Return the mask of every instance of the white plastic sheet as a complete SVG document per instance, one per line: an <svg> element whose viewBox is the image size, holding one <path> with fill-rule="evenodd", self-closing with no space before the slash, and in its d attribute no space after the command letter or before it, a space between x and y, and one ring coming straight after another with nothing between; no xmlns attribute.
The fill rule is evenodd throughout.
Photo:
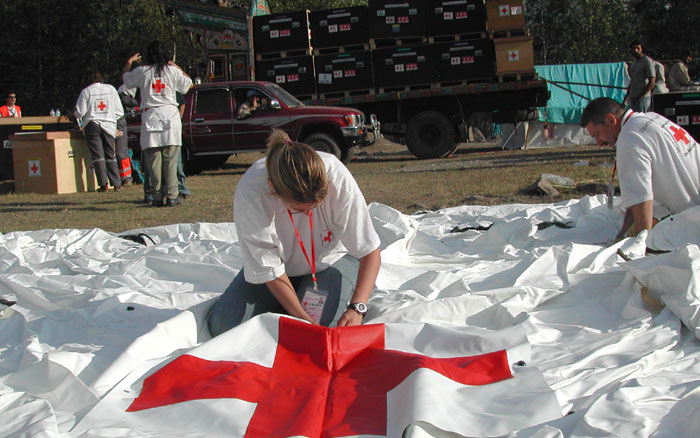
<svg viewBox="0 0 700 438"><path fill-rule="evenodd" d="M693 335L698 332L698 269L700 258L697 211L682 212L682 220L663 221L647 235L609 245L623 219L619 211L608 209L601 195L557 204L484 206L465 206L408 216L376 203L370 209L382 241L382 265L366 322L424 324L461 330L496 332L516 329L526 334L531 352L530 361L556 396L562 418L503 434L516 437L652 436L657 438L699 435L700 341ZM17 304L0 306L0 436L88 437L93 436L146 436L126 427L112 425L110 418L96 415L127 376L141 376L162 361L202 345L210 339L202 323L208 307L240 269L241 261L234 225L198 223L165 226L132 231L146 233L156 243L145 246L100 230L48 230L0 234L0 298ZM459 436L418 420L403 430L406 437L450 437ZM646 245L669 253L644 255ZM90 430L79 430L76 426L89 417Z"/></svg>

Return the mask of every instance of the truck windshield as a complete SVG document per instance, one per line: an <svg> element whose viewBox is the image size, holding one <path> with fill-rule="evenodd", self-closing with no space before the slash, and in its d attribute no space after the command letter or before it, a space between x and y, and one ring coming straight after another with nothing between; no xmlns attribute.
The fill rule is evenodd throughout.
<svg viewBox="0 0 700 438"><path fill-rule="evenodd" d="M289 107L293 107L304 106L304 104L291 94L279 86L275 84L267 84L266 86L271 92L273 96L277 96L285 105Z"/></svg>

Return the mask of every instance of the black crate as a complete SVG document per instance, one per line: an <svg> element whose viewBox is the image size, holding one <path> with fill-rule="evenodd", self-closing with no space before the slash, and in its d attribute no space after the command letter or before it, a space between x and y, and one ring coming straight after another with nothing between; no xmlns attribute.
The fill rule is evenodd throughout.
<svg viewBox="0 0 700 438"><path fill-rule="evenodd" d="M673 92L661 94L654 94L652 103L653 111L662 115L683 128L697 141L700 142L700 92L691 92Z"/></svg>
<svg viewBox="0 0 700 438"><path fill-rule="evenodd" d="M318 55L315 57L316 79L316 88L319 95L346 91L365 90L369 90L374 88L372 65L372 57L370 51L358 51L358 52L323 55Z"/></svg>
<svg viewBox="0 0 700 438"><path fill-rule="evenodd" d="M256 79L264 81L268 81L279 85L290 93L296 96L309 96L315 94L314 66L314 60L313 56L301 56L299 57L292 57L257 61L256 66Z"/></svg>
<svg viewBox="0 0 700 438"><path fill-rule="evenodd" d="M254 52L257 54L270 53L280 53L288 51L311 49L310 36L309 19L307 10L257 16L252 19Z"/></svg>
<svg viewBox="0 0 700 438"><path fill-rule="evenodd" d="M436 81L436 71L430 61L430 46L423 44L418 45L412 45L389 47L377 49L373 52L373 61L375 86L380 89L389 88L418 84L429 84Z"/></svg>
<svg viewBox="0 0 700 438"><path fill-rule="evenodd" d="M430 53L434 58L434 64L438 72L439 82L472 81L482 79L489 79L495 77L495 55L493 41L489 39L480 39L476 40L446 42L431 45Z"/></svg>
<svg viewBox="0 0 700 438"><path fill-rule="evenodd" d="M403 1L395 0L368 0L368 12L370 35L370 39L389 39L412 38L422 38L426 37L426 27L424 11L424 4L425 0L407 0Z"/></svg>
<svg viewBox="0 0 700 438"><path fill-rule="evenodd" d="M428 36L433 36L466 34L486 32L486 8L483 0L464 0L460 1L442 0L426 0L426 31Z"/></svg>
<svg viewBox="0 0 700 438"><path fill-rule="evenodd" d="M351 7L338 9L328 9L310 12L310 16L312 43L314 49L365 44L369 42L369 33L368 10L366 6Z"/></svg>

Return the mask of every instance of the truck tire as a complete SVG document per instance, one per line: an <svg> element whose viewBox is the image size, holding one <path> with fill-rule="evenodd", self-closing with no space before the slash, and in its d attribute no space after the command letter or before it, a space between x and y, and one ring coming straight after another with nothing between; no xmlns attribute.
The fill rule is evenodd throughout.
<svg viewBox="0 0 700 438"><path fill-rule="evenodd" d="M352 159L359 149L358 145L348 148L342 150L340 161L347 165Z"/></svg>
<svg viewBox="0 0 700 438"><path fill-rule="evenodd" d="M408 149L417 157L422 159L437 158L448 156L456 150L457 146L455 129L449 119L444 115L435 111L424 111L413 116L408 123L408 128L406 132L407 144Z"/></svg>
<svg viewBox="0 0 700 438"><path fill-rule="evenodd" d="M342 160L342 155L341 150L336 141L333 137L327 134L323 133L315 133L306 137L302 142L310 146L315 150L329 153L335 155L337 158Z"/></svg>

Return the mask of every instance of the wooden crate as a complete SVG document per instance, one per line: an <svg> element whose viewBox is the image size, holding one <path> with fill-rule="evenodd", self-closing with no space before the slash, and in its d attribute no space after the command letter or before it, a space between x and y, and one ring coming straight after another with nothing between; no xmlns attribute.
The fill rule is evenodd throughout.
<svg viewBox="0 0 700 438"><path fill-rule="evenodd" d="M462 34L472 34L486 31L486 12L483 0L465 0L461 1L443 0L431 0L426 2L426 9L425 9L427 32L427 36L436 36Z"/></svg>
<svg viewBox="0 0 700 438"><path fill-rule="evenodd" d="M315 94L314 61L314 57L310 55L308 56L301 56L257 61L256 66L256 76L258 80L267 81L277 84L295 96L306 96Z"/></svg>
<svg viewBox="0 0 700 438"><path fill-rule="evenodd" d="M479 79L492 79L494 75L494 54L493 41L489 39L478 39L480 40L446 42L431 45L430 55L435 57L434 64L438 72L438 78L441 83L459 81L468 81Z"/></svg>
<svg viewBox="0 0 700 438"><path fill-rule="evenodd" d="M348 8L328 9L310 12L312 44L315 49L366 44L369 42L369 32L368 11L366 6L357 6Z"/></svg>
<svg viewBox="0 0 700 438"><path fill-rule="evenodd" d="M369 90L374 88L371 53L367 50L358 52L322 55L315 56L316 80L316 89L319 94L337 93L342 91L363 90Z"/></svg>
<svg viewBox="0 0 700 438"><path fill-rule="evenodd" d="M306 50L311 48L309 20L309 10L303 10L286 13L282 13L256 16L252 18L254 51L256 54L273 53L278 53L290 51Z"/></svg>
<svg viewBox="0 0 700 438"><path fill-rule="evenodd" d="M15 192L20 193L32 192L37 193L56 194L95 191L98 186L87 143L81 132L66 131L64 132L40 132L28 134L17 134L9 136L13 149L13 159L15 182Z"/></svg>
<svg viewBox="0 0 700 438"><path fill-rule="evenodd" d="M424 0L368 0L368 14L370 33L370 38L375 41L387 39L420 38L426 38L426 24L424 14Z"/></svg>
<svg viewBox="0 0 700 438"><path fill-rule="evenodd" d="M375 86L379 89L400 87L418 84L429 84L434 81L437 76L434 64L429 63L431 47L423 44L399 46L373 50L373 62Z"/></svg>
<svg viewBox="0 0 700 438"><path fill-rule="evenodd" d="M523 4L523 0L486 0L487 30L491 32L493 31L516 30L526 30L526 24Z"/></svg>
<svg viewBox="0 0 700 438"><path fill-rule="evenodd" d="M533 37L529 36L523 36L519 37L494 39L496 63L496 74L499 75L519 73L534 73Z"/></svg>

